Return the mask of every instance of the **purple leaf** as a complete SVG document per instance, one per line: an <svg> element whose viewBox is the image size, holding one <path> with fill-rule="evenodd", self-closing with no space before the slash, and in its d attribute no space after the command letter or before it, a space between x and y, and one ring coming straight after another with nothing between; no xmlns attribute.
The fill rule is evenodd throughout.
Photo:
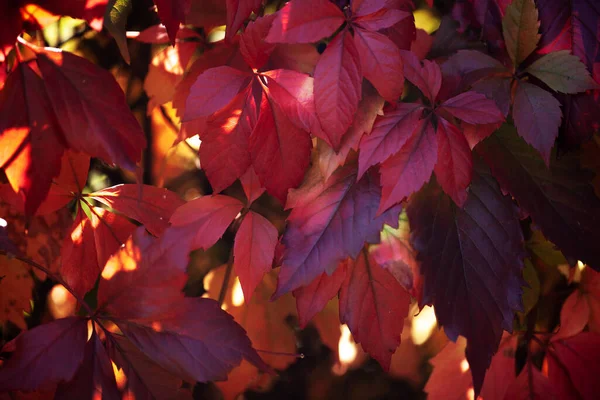
<svg viewBox="0 0 600 400"><path fill-rule="evenodd" d="M424 282L422 303L434 305L438 321L450 339L456 341L460 334L467 339L466 356L472 372L476 398L480 391L492 357L498 348L503 330L512 331L514 311L522 308L521 301L522 287L525 283L521 276L524 255L522 235L517 210L509 196L502 195L499 187L486 168L478 163L475 168L469 194L463 209L457 208L435 183L431 182L413 198L407 209L410 225L413 231L411 238L419 259Z"/></svg>

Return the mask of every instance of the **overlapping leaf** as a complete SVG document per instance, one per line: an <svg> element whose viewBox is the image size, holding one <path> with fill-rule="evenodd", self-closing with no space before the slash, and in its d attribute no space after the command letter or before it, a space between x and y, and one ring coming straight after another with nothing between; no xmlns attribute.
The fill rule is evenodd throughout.
<svg viewBox="0 0 600 400"><path fill-rule="evenodd" d="M462 209L456 208L449 198L432 182L414 197L407 210L413 232L412 241L420 262L423 279L423 303L434 305L438 321L450 339L455 341L459 335L466 337L468 343L466 355L471 368L476 396L480 392L487 369L499 345L503 330L512 331L513 311L521 309L522 280L521 273L523 265L523 240L516 208L510 199L502 194L499 187L484 166L479 165L474 172L473 179L465 205Z"/></svg>

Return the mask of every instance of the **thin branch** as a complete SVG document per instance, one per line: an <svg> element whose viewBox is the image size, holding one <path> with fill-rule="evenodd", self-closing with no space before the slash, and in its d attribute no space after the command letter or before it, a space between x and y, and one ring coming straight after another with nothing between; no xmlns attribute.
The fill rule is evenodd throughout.
<svg viewBox="0 0 600 400"><path fill-rule="evenodd" d="M91 318L94 314L93 312L87 303L74 291L75 290L59 276L54 273L47 268L28 258L17 255L13 255L3 250L0 250L0 254L4 255L8 257L12 257L29 265L43 272L52 279L60 284L66 288L74 297L86 310Z"/></svg>
<svg viewBox="0 0 600 400"><path fill-rule="evenodd" d="M228 261L222 285L219 293L218 302L220 306L222 306L227 292L228 286L229 281L233 267L233 250Z"/></svg>

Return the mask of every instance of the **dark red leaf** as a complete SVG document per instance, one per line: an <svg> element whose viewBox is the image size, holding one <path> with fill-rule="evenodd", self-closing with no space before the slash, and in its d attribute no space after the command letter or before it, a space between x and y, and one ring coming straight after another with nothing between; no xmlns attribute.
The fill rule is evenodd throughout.
<svg viewBox="0 0 600 400"><path fill-rule="evenodd" d="M384 1L353 1L351 5L353 10L353 17L352 21L353 25L357 25L361 28L373 32L392 27L401 21L412 16L410 12L398 9L392 8ZM360 3L356 5L355 3Z"/></svg>
<svg viewBox="0 0 600 400"><path fill-rule="evenodd" d="M191 397L190 393L180 388L182 383L181 379L155 363L131 343L132 342L120 335L113 335L108 350L111 358L115 363L125 374L127 378L124 390L124 395L138 399L155 399L178 400L188 399Z"/></svg>
<svg viewBox="0 0 600 400"><path fill-rule="evenodd" d="M400 51L390 39L380 33L367 31L360 29L355 29L354 34L354 43L360 56L361 67L364 77L369 80L378 91L384 99L390 102L396 102L402 93L404 82L404 76Z"/></svg>
<svg viewBox="0 0 600 400"><path fill-rule="evenodd" d="M412 234L413 247L417 252L424 281L423 292L423 304L434 305L438 322L450 339L456 341L460 334L467 338L466 356L471 368L476 397L480 391L492 357L498 348L503 330L512 331L514 311L522 308L521 293L525 283L521 275L524 254L522 234L517 211L509 196L503 196L498 185L482 165L476 165L467 201L462 209L456 207L449 198L432 182L416 195L407 208Z"/></svg>
<svg viewBox="0 0 600 400"><path fill-rule="evenodd" d="M568 339L561 339L552 343L551 350L547 356L548 364L548 374L551 386L559 399L580 398L586 400L595 399L600 389L600 381L596 378L600 372L600 333L583 332Z"/></svg>
<svg viewBox="0 0 600 400"><path fill-rule="evenodd" d="M431 103L434 103L440 90L442 82L442 77L440 68L435 62L427 60L423 60L423 65L421 65L421 61L410 51L401 51L403 62L403 69L406 79L412 83L428 98Z"/></svg>
<svg viewBox="0 0 600 400"><path fill-rule="evenodd" d="M400 344L400 337L411 300L410 296L390 272L382 268L364 248L355 261L349 261L345 280L341 287L339 295L340 303L340 321L347 324L356 342L362 344L363 349L379 362L385 370L389 370L392 355Z"/></svg>
<svg viewBox="0 0 600 400"><path fill-rule="evenodd" d="M313 167L308 173L307 178L301 187L291 192L286 207L293 209L287 220L288 225L282 241L286 247L283 256L275 297L307 285L324 272L332 274L339 262L349 257L357 257L365 242L374 243L379 242L379 231L384 223L393 226L397 226L400 207L395 207L380 216L376 216L376 209L380 199L379 183L375 176L367 174L356 184L356 171L350 167L339 168L327 181L323 180L317 167Z"/></svg>
<svg viewBox="0 0 600 400"><path fill-rule="evenodd" d="M264 193L265 189L260 183L259 179L255 172L253 167L249 167L247 171L240 177L240 181L247 199L247 205L250 205Z"/></svg>
<svg viewBox="0 0 600 400"><path fill-rule="evenodd" d="M340 288L346 277L346 273L348 261L342 261L335 270L331 276L324 272L307 286L303 286L293 291L293 294L296 300L296 306L298 313L299 322L301 327L305 327L315 315L321 311L327 304L330 300L338 294Z"/></svg>
<svg viewBox="0 0 600 400"><path fill-rule="evenodd" d="M268 193L278 198L281 203L285 204L288 190L297 186L301 183L310 160L310 153L312 146L310 135L306 132L292 124L272 98L271 100L269 92L264 92L261 103L259 119L251 135L249 144L253 167L260 180L261 184L265 187Z"/></svg>
<svg viewBox="0 0 600 400"><path fill-rule="evenodd" d="M435 135L435 131L429 118L420 121L414 130L411 137L407 140L399 152L382 163L380 169L381 176L382 194L378 212L380 214L420 189L423 184L429 180L434 169L438 156L438 147Z"/></svg>
<svg viewBox="0 0 600 400"><path fill-rule="evenodd" d="M467 199L467 194L466 190L471 181L472 173L472 161L471 150L463 134L452 124L448 122L443 118L439 118L436 134L438 150L438 155L437 162L434 168L437 179L443 189L459 207L462 207Z"/></svg>
<svg viewBox="0 0 600 400"><path fill-rule="evenodd" d="M314 97L316 112L328 142L337 152L343 135L352 123L353 118L357 110L361 95L361 88L362 74L360 57L351 33L346 30L336 36L328 45L316 66L314 76Z"/></svg>
<svg viewBox="0 0 600 400"><path fill-rule="evenodd" d="M127 216L143 224L149 232L159 237L168 226L170 218L174 211L184 203L176 194L166 189L148 185L125 184L115 186L100 190L90 194L90 197Z"/></svg>
<svg viewBox="0 0 600 400"><path fill-rule="evenodd" d="M230 40L232 39L243 25L244 21L249 18L251 13L258 11L262 3L262 0L226 0L227 16L226 38Z"/></svg>
<svg viewBox="0 0 600 400"><path fill-rule="evenodd" d="M28 63L20 63L15 71L9 74L3 89L0 93L0 166L6 174L11 186L24 202L26 214L33 215L47 196L53 178L58 176L61 166L61 157L65 149L66 143L53 115L52 106L46 92L43 81Z"/></svg>
<svg viewBox="0 0 600 400"><path fill-rule="evenodd" d="M75 375L84 357L84 350L88 334L87 319L76 317L70 317L53 321L39 326L18 336L15 343L16 348L10 360L6 361L0 371L0 391L7 391L20 390L31 391L47 387L53 384L70 381Z"/></svg>
<svg viewBox="0 0 600 400"><path fill-rule="evenodd" d="M399 103L394 109L386 110L384 114L376 119L370 134L362 137L360 144L358 177L362 177L366 170L373 165L386 161L389 157L399 152L407 141L412 137L413 133L417 127L423 111L423 106L415 103Z"/></svg>
<svg viewBox="0 0 600 400"><path fill-rule="evenodd" d="M100 208L92 208L90 220L80 208L69 235L64 239L61 250L61 261L60 273L64 279L78 295L83 297L94 285L105 264L112 255L118 250L135 228L135 226L123 217L108 212Z"/></svg>
<svg viewBox="0 0 600 400"><path fill-rule="evenodd" d="M135 163L141 159L141 153L146 144L145 136L138 122L129 109L122 90L110 73L86 60L67 52L48 50L37 52L37 63L41 71L50 101L69 146L74 149L116 164L131 171L135 171Z"/></svg>
<svg viewBox="0 0 600 400"><path fill-rule="evenodd" d="M233 251L234 261L234 269L239 278L244 295L244 301L249 303L255 289L262 279L264 274L271 270L278 237L278 232L268 219L257 213L250 211L245 216L236 234Z"/></svg>
<svg viewBox="0 0 600 400"><path fill-rule="evenodd" d="M181 299L175 306L170 315L157 319L152 318L144 321L118 322L117 324L126 336L144 353L151 359L165 369L189 381L205 382L215 380L225 380L229 371L241 363L243 358L249 361L263 371L269 371L268 367L252 347L244 329L235 322L232 316L223 311L215 300L203 298L185 298L181 294Z"/></svg>
<svg viewBox="0 0 600 400"><path fill-rule="evenodd" d="M487 124L503 122L504 118L494 101L489 99L482 94L473 91L469 91L444 101L439 108L440 111L445 110L457 118L471 124Z"/></svg>
<svg viewBox="0 0 600 400"><path fill-rule="evenodd" d="M205 172L215 193L220 192L229 186L246 172L252 163L249 150L249 137L257 122L257 112L254 98L249 87L237 94L227 106L216 113L207 120L205 129L201 134L202 141L199 151L201 167Z"/></svg>
<svg viewBox="0 0 600 400"><path fill-rule="evenodd" d="M188 250L201 248L206 250L216 243L223 234L229 225L241 210L243 205L239 200L223 195L214 195L212 196L204 196L190 201L177 209L171 217L170 221L172 225L171 234L175 237L180 236L180 240L184 240L192 247Z"/></svg>
<svg viewBox="0 0 600 400"><path fill-rule="evenodd" d="M511 80L506 78L491 78L476 82L473 86L473 90L484 95L489 99L493 99L500 110L505 117L508 115L512 101L511 98Z"/></svg>
<svg viewBox="0 0 600 400"><path fill-rule="evenodd" d="M268 60L271 53L275 49L275 44L269 43L264 40L268 32L275 17L275 13L261 17L256 20L249 23L240 37L240 51L246 61L251 68L258 69L262 67Z"/></svg>
<svg viewBox="0 0 600 400"><path fill-rule="evenodd" d="M344 23L345 19L343 12L335 5L328 0L292 0L279 10L268 35L265 40L268 42L278 43L311 43L330 36Z"/></svg>
<svg viewBox="0 0 600 400"><path fill-rule="evenodd" d="M532 84L525 82L519 82L514 98L513 112L512 115L519 134L529 144L539 151L548 166L550 162L550 153L556 139L562 116L560 108L560 103L548 92Z"/></svg>
<svg viewBox="0 0 600 400"><path fill-rule="evenodd" d="M84 356L82 364L75 376L70 382L59 385L54 398L67 400L72 399L92 399L98 397L105 399L118 399L121 397L117 387L111 361L100 339L94 331L91 337L85 346Z"/></svg>
<svg viewBox="0 0 600 400"><path fill-rule="evenodd" d="M192 0L178 0L174 1L168 0L153 0L157 8L158 15L165 26L172 44L175 45L175 40L179 29L179 25L185 23L187 13L189 12Z"/></svg>
<svg viewBox="0 0 600 400"><path fill-rule="evenodd" d="M377 92L368 81L363 81L363 91L360 103L352 124L342 138L339 151L337 153L327 144L323 141L318 141L317 145L318 161L324 179L328 179L340 165L344 165L348 157L352 150L357 151L362 137L372 131L376 117L382 113L382 109L385 101Z"/></svg>
<svg viewBox="0 0 600 400"><path fill-rule="evenodd" d="M235 97L245 86L249 81L249 74L225 65L208 69L201 74L191 86L189 94L185 103L185 112L183 120L188 121L202 117L206 117L220 110L231 102Z"/></svg>

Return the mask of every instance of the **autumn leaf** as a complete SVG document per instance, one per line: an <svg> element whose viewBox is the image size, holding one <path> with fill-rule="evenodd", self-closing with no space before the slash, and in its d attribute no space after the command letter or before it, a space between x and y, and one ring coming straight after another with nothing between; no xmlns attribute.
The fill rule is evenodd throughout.
<svg viewBox="0 0 600 400"><path fill-rule="evenodd" d="M522 309L522 272L524 251L522 234L516 208L509 197L503 196L499 187L485 167L478 163L475 169L469 193L463 208L457 208L435 183L430 183L413 198L407 212L413 232L411 237L423 277L423 304L432 304L435 308L437 319L450 339L454 341L461 335L467 338L466 356L471 368L476 396L480 393L486 372L499 345L503 330L512 331L513 311Z"/></svg>
<svg viewBox="0 0 600 400"><path fill-rule="evenodd" d="M553 90L563 93L577 93L592 89L597 89L600 87L590 76L584 64L580 61L578 57L570 54L568 50L563 50L550 53L543 56L527 67L526 71L537 78L541 80Z"/></svg>
<svg viewBox="0 0 600 400"><path fill-rule="evenodd" d="M380 198L380 191L376 176L366 175L356 184L356 171L349 166L337 170L327 181L323 180L317 168L313 168L302 186L290 193L286 207L293 209L287 220L288 225L282 239L285 249L276 293L276 297L310 283L324 272L332 274L339 262L348 257L357 257L365 242L374 243L379 242L379 231L384 223L397 227L397 217L401 208L397 206L376 217L376 212Z"/></svg>
<svg viewBox="0 0 600 400"><path fill-rule="evenodd" d="M538 12L534 0L513 0L506 9L504 17L502 20L502 29L507 51L515 66L520 64L536 49L540 36L538 33L539 26L538 17Z"/></svg>
<svg viewBox="0 0 600 400"><path fill-rule="evenodd" d="M3 256L0 260L0 288L0 326L4 326L7 321L10 321L21 329L25 330L27 326L25 321L24 312L30 312L31 306L32 291L34 287L34 281L28 268L22 262L15 259L9 259ZM1 250L6 251L3 245Z"/></svg>

